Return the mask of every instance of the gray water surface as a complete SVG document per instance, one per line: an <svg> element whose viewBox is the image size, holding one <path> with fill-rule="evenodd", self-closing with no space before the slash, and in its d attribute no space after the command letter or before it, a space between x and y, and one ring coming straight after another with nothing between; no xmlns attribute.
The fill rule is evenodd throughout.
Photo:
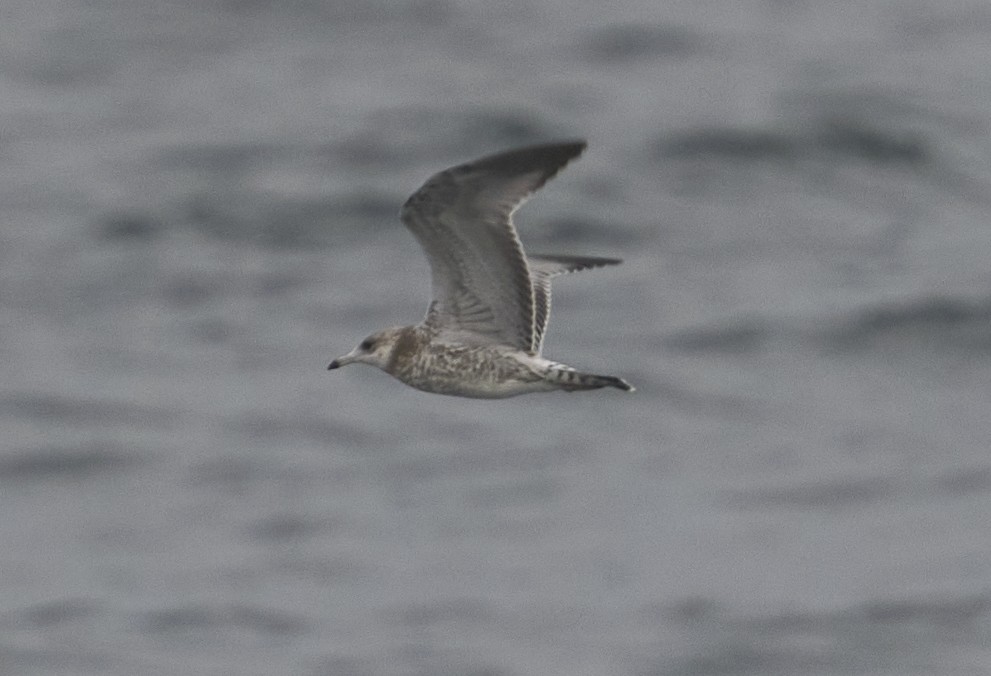
<svg viewBox="0 0 991 676"><path fill-rule="evenodd" d="M991 144L991 4L961 0L834 2L478 2L443 0L320 2L17 0L4 4L0 43L0 674L445 676L978 675L991 673ZM546 352L551 359L631 379L639 391L540 395L493 403L420 394L367 367L326 373L326 364L376 328L419 320L428 299L427 265L396 217L400 203L435 170L516 144L587 137L590 149L516 216L527 247L536 252L623 257L625 265L559 280Z"/></svg>

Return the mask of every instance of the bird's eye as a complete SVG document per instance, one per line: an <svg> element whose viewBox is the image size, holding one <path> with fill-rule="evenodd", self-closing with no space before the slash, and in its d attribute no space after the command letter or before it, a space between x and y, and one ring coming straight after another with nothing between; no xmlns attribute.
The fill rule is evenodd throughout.
<svg viewBox="0 0 991 676"><path fill-rule="evenodd" d="M362 341L359 346L361 350L366 351L371 351L375 344L373 340L369 339L365 339L367 340Z"/></svg>

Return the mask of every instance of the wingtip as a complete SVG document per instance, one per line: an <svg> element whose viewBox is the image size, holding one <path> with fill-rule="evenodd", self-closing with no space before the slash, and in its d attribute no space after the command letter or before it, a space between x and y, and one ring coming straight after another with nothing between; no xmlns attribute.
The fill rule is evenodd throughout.
<svg viewBox="0 0 991 676"><path fill-rule="evenodd" d="M596 264L592 267L597 267L614 266L622 264L624 260L620 258L600 257L596 260Z"/></svg>
<svg viewBox="0 0 991 676"><path fill-rule="evenodd" d="M570 159L574 159L581 155L588 147L588 142L584 139L575 138L577 139L566 139L561 141L545 144L549 148L556 147L564 150L570 157Z"/></svg>
<svg viewBox="0 0 991 676"><path fill-rule="evenodd" d="M579 153L583 151L588 148L588 143L586 139L578 138L571 139L566 139L559 142L560 145L571 147L577 150Z"/></svg>
<svg viewBox="0 0 991 676"><path fill-rule="evenodd" d="M587 147L587 142L583 139L567 139L540 143L514 148L481 158L472 164L478 166L482 165L497 166L504 163L507 168L519 169L521 162L534 168L543 167L549 174L544 177L545 181L557 173L566 165L580 156Z"/></svg>
<svg viewBox="0 0 991 676"><path fill-rule="evenodd" d="M580 256L553 254L531 254L526 257L532 269L535 267L544 274L555 277L561 274L576 272L621 264L623 260L618 258L604 257Z"/></svg>

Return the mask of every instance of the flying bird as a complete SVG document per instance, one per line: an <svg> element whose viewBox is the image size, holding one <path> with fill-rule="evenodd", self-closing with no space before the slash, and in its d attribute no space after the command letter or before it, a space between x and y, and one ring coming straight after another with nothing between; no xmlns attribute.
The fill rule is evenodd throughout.
<svg viewBox="0 0 991 676"><path fill-rule="evenodd" d="M423 321L417 325L388 328L366 337L355 349L329 363L329 370L357 362L373 365L414 388L433 393L476 398L504 398L532 392L593 390L609 386L630 392L635 389L621 377L585 373L540 356L551 308L551 280L558 275L621 263L619 259L560 255L525 255L511 216L530 196L586 148L584 140L529 146L492 155L436 173L404 203L399 216L420 244L431 266L433 297Z"/></svg>

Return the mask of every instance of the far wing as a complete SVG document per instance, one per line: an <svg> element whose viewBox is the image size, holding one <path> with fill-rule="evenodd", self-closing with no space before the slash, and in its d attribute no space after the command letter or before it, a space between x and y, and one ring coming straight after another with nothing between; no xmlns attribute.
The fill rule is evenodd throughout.
<svg viewBox="0 0 991 676"><path fill-rule="evenodd" d="M551 278L565 274L600 267L620 264L622 260L610 258L549 255L533 255L528 257L529 265L533 282L535 302L535 333L536 347L533 353L540 354L544 336L550 318L551 298Z"/></svg>

